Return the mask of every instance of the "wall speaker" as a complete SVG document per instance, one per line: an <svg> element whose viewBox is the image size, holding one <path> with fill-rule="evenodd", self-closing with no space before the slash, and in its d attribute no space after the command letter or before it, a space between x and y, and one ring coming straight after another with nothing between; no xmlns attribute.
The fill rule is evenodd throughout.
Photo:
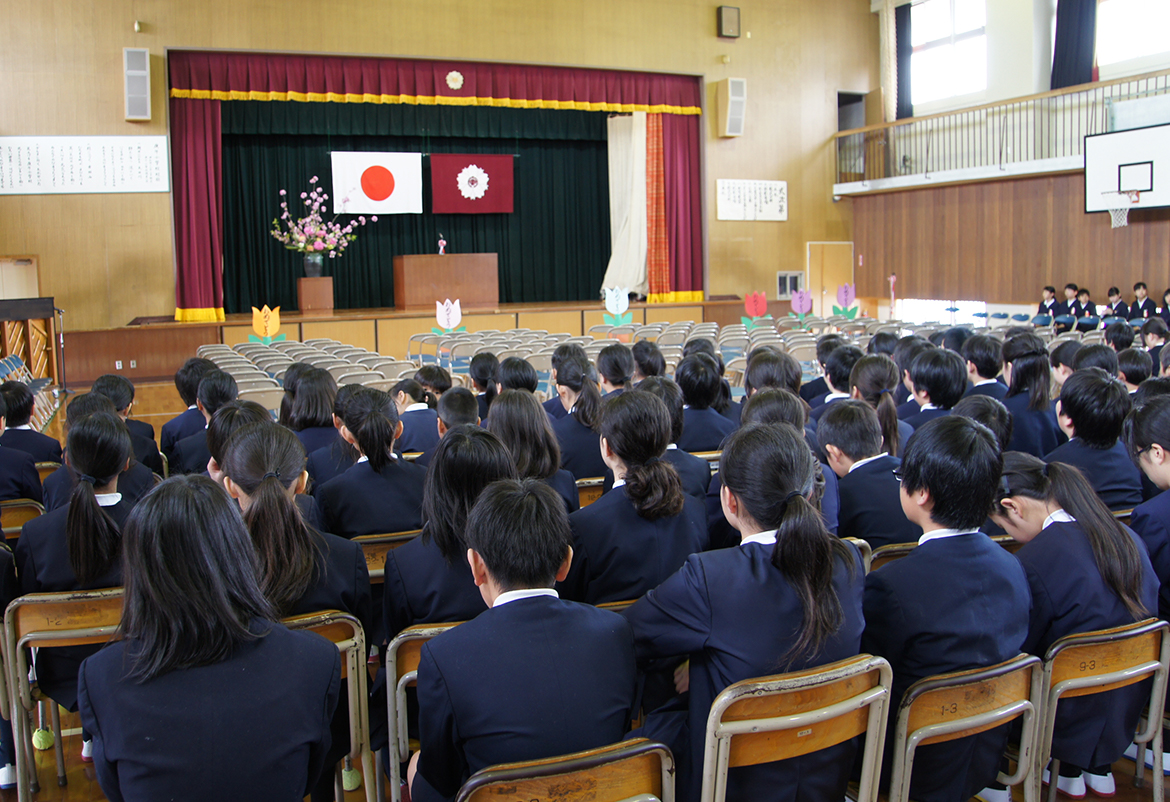
<svg viewBox="0 0 1170 802"><path fill-rule="evenodd" d="M742 136L744 132L746 105L746 79L740 78L727 78L717 84L717 111L718 133L720 137L733 137Z"/></svg>
<svg viewBox="0 0 1170 802"><path fill-rule="evenodd" d="M151 117L149 50L144 48L123 48L124 74L125 120L130 121L149 121Z"/></svg>

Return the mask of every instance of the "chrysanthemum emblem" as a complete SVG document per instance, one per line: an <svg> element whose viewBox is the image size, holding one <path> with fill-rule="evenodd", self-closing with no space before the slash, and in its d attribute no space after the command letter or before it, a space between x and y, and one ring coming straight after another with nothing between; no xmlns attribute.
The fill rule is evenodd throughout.
<svg viewBox="0 0 1170 802"><path fill-rule="evenodd" d="M464 80L464 76L458 71L451 70L446 76L446 82L449 88L453 90L458 90L463 86Z"/></svg>
<svg viewBox="0 0 1170 802"><path fill-rule="evenodd" d="M457 176L457 185L462 196L468 199L475 200L482 198L487 192L489 180L489 174L474 163L464 168Z"/></svg>

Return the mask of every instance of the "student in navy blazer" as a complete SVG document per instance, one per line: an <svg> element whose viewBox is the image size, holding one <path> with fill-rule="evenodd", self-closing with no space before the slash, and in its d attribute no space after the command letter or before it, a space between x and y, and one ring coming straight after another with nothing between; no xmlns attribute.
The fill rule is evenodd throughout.
<svg viewBox="0 0 1170 802"><path fill-rule="evenodd" d="M191 435L204 428L207 423L197 405L197 392L200 381L206 373L217 368L214 362L200 357L195 357L187 360L174 375L175 387L187 409L163 425L160 436L160 449L169 459L174 445L178 440Z"/></svg>
<svg viewBox="0 0 1170 802"><path fill-rule="evenodd" d="M812 406L810 414L810 422L818 421L832 402L848 399L850 395L850 376L853 368L865 355L861 349L853 345L846 345L834 349L829 355L825 364L825 378L830 391L819 406Z"/></svg>
<svg viewBox="0 0 1170 802"><path fill-rule="evenodd" d="M290 631L276 622L276 612L261 590L251 541L233 501L211 479L195 476L171 478L138 505L125 529L126 603L120 638L83 662L77 683L82 725L93 734L93 762L100 785L108 799L243 799L300 800L320 778L330 743L330 721L337 706L341 665L337 647L314 633ZM170 569L193 564L201 566L199 571Z"/></svg>
<svg viewBox="0 0 1170 802"><path fill-rule="evenodd" d="M886 657L894 671L892 710L896 708L910 685L928 676L995 665L1019 654L1027 636L1030 594L1024 570L1012 555L978 530L991 509L1002 466L999 446L986 428L962 416L946 416L916 430L901 465L901 501L906 517L924 530L918 546L906 556L869 574L866 579L862 651ZM967 799L996 779L1008 733L1006 726L956 741L920 747L916 753L909 797L924 802L953 802ZM884 777L888 777L895 718L890 718Z"/></svg>
<svg viewBox="0 0 1170 802"><path fill-rule="evenodd" d="M500 763L543 758L594 748L620 741L626 732L635 700L636 679L632 633L628 624L615 613L560 599L551 586L566 575L572 558L571 541L563 505L555 493L540 481L501 480L488 486L472 510L466 530L468 562L488 610L423 645L417 683L420 717L420 751L413 756L407 775L412 798L418 802L453 798L463 783L478 770Z"/></svg>
<svg viewBox="0 0 1170 802"><path fill-rule="evenodd" d="M922 352L912 363L910 373L914 388L914 399L920 406L920 411L906 419L906 423L915 429L932 420L949 414L951 408L960 401L967 386L966 371L963 358L953 351L937 348Z"/></svg>
<svg viewBox="0 0 1170 802"><path fill-rule="evenodd" d="M672 426L664 401L645 391L627 391L605 403L600 424L601 448L606 463L616 478L613 490L569 517L574 547L573 567L558 589L564 598L595 604L636 599L674 573L691 554L704 550L708 546L704 503L683 493L677 471L663 459Z"/></svg>
<svg viewBox="0 0 1170 802"><path fill-rule="evenodd" d="M0 396L3 400L6 408L3 423L3 434L0 434L0 447L7 447L28 452L36 462L54 462L61 463L63 458L61 444L57 439L33 430L30 423L35 404L34 396L28 386L19 381L7 381L0 385Z"/></svg>
<svg viewBox="0 0 1170 802"><path fill-rule="evenodd" d="M1108 303L1103 311L1103 317L1118 317L1128 321L1129 311L1129 307L1122 298L1119 288L1115 287L1110 287L1107 293Z"/></svg>
<svg viewBox="0 0 1170 802"><path fill-rule="evenodd" d="M799 387L799 396L813 407L815 400L827 394L830 390L823 375L829 354L839 346L846 344L845 338L837 334L827 334L818 338L816 345L816 358L823 374Z"/></svg>
<svg viewBox="0 0 1170 802"><path fill-rule="evenodd" d="M479 416L481 420L486 420L489 416L489 408L497 393L499 362L495 354L488 352L473 355L468 367L468 374L476 393L479 406Z"/></svg>
<svg viewBox="0 0 1170 802"><path fill-rule="evenodd" d="M576 480L603 476L606 467L599 450L599 436L593 428L599 416L602 402L596 382L592 375L592 368L588 361L578 358L567 358L561 365L556 374L556 384L559 400L568 413L565 417L555 421L552 426L561 451L561 467L570 472Z"/></svg>
<svg viewBox="0 0 1170 802"><path fill-rule="evenodd" d="M1031 456L1012 451L1004 457L1003 483L997 493L994 519L1015 539L1025 544L1015 555L1025 569L1031 590L1032 602L1028 637L1023 649L1043 658L1052 644L1066 635L1127 625L1155 615L1159 582L1141 540L1112 516L1080 473L1059 463L1046 464ZM1148 681L1101 694L1060 700L1052 743L1052 757L1061 761L1059 789L1075 797L1084 796L1086 783L1097 796L1111 796L1116 789L1109 769L1130 744L1149 695Z"/></svg>
<svg viewBox="0 0 1170 802"><path fill-rule="evenodd" d="M492 402L493 415L483 424L486 429L496 435L509 451L515 464L518 478L533 478L545 482L563 498L568 512L575 512L579 507L579 494L573 474L561 467L562 461L560 447L552 425L533 394L526 390L506 389Z"/></svg>
<svg viewBox="0 0 1170 802"><path fill-rule="evenodd" d="M727 479L720 496L728 520L744 536L737 547L692 555L679 571L624 612L634 630L639 661L673 658L676 663L689 658L689 669L680 680L680 698L648 714L639 734L671 746L678 770L676 789L679 800L698 802L703 760L703 739L711 703L724 688L737 681L784 671L799 671L857 655L864 621L861 608L864 573L858 550L828 533L812 499L819 466L796 429L785 424L746 424L731 437L723 450L722 473ZM849 741L808 755L774 763L729 769L727 799L806 800L810 802L838 802L846 788L856 744Z"/></svg>
<svg viewBox="0 0 1170 802"><path fill-rule="evenodd" d="M828 458L828 465L839 479L840 508L837 531L839 537L853 537L865 540L875 549L887 544L914 542L922 535L921 527L909 521L901 509L900 484L894 473L901 467L901 461L882 450L883 439L877 415L864 401L852 400L839 404L822 418L818 427L818 439Z"/></svg>
<svg viewBox="0 0 1170 802"><path fill-rule="evenodd" d="M125 377L118 374L106 374L95 380L90 392L99 393L108 397L114 405L117 413L122 419L130 432L135 459L142 463L161 476L164 472L159 450L154 440L154 430L152 426L144 422L133 420L129 418L134 403L135 389L133 383Z"/></svg>
<svg viewBox="0 0 1170 802"><path fill-rule="evenodd" d="M678 444L679 448L687 452L702 452L719 450L724 439L736 429L735 424L712 407L720 396L722 379L714 359L705 353L695 353L686 357L680 362L675 374L675 380L682 392L685 404L683 429Z"/></svg>
<svg viewBox="0 0 1170 802"><path fill-rule="evenodd" d="M438 416L435 407L437 400L416 381L412 379L403 379L392 388L390 394L397 404L403 428L403 432L397 443L397 447L401 453L425 452L434 448L439 443Z"/></svg>
<svg viewBox="0 0 1170 802"><path fill-rule="evenodd" d="M1058 422L1069 440L1045 456L1044 461L1049 463L1060 462L1078 468L1106 506L1113 510L1131 509L1142 503L1142 484L1139 470L1132 460L1125 446L1119 441L1126 416L1131 408L1130 396L1122 382L1099 368L1088 368L1074 372L1065 383L1057 404Z"/></svg>
<svg viewBox="0 0 1170 802"><path fill-rule="evenodd" d="M129 466L119 476L118 491L126 505L132 507L140 497L154 487L155 476L146 466L132 460ZM63 464L45 479L43 489L43 501L46 511L51 511L67 504L77 482L76 473ZM115 414L112 402L105 396L94 393L83 393L74 397L67 408L65 427L67 431L82 418L97 411Z"/></svg>
<svg viewBox="0 0 1170 802"><path fill-rule="evenodd" d="M1059 313L1059 302L1055 300L1056 292L1055 287L1051 286L1045 286L1042 291L1042 301L1038 304L1037 315L1047 315L1051 317L1056 317Z"/></svg>
<svg viewBox="0 0 1170 802"><path fill-rule="evenodd" d="M1065 438L1059 428L1049 394L1051 378L1048 352L1044 343L1037 335L1022 332L1010 338L1003 344L1004 374L1008 384L1008 393L1003 402L1013 417L1013 432L1009 450L1020 451L1042 457L1055 449Z"/></svg>
<svg viewBox="0 0 1170 802"><path fill-rule="evenodd" d="M333 376L326 370L319 368L311 368L302 372L295 385L295 393L292 397L288 415L287 426L295 432L308 453L332 445L340 436L332 423L338 389Z"/></svg>
<svg viewBox="0 0 1170 802"><path fill-rule="evenodd" d="M350 539L358 535L415 530L421 528L421 508L426 469L398 457L393 451L394 443L402 429L394 402L386 392L364 387L355 393L345 410L346 420L341 435L362 453L356 463L344 473L316 488L314 494L321 509L326 531Z"/></svg>
<svg viewBox="0 0 1170 802"><path fill-rule="evenodd" d="M711 476L711 467L708 461L680 449L677 444L681 437L684 425L684 409L682 393L677 384L666 376L653 376L645 379L638 385L638 389L651 393L661 399L667 408L671 418L671 438L663 459L674 467L679 474L683 492L701 500L705 499ZM613 487L613 472L607 469L605 487L606 492Z"/></svg>
<svg viewBox="0 0 1170 802"><path fill-rule="evenodd" d="M1155 304L1148 296L1148 289L1146 283L1140 281L1133 284L1133 290L1135 294L1135 301L1129 306L1129 320L1142 319L1147 319L1151 317L1155 314Z"/></svg>
<svg viewBox="0 0 1170 802"><path fill-rule="evenodd" d="M849 379L850 397L864 402L874 409L881 425L882 449L891 456L898 456L915 429L898 417L894 391L901 386L897 366L890 357L882 354L869 354L855 364ZM818 456L824 461L828 458L818 446Z"/></svg>
<svg viewBox="0 0 1170 802"><path fill-rule="evenodd" d="M604 396L627 389L627 385L631 383L636 367L633 355L629 347L621 343L615 343L604 348L598 353L596 364L601 391Z"/></svg>
<svg viewBox="0 0 1170 802"><path fill-rule="evenodd" d="M582 346L576 343L564 343L555 349L550 360L551 368L548 386L552 391L552 396L542 404L552 420L556 421L568 415L568 410L563 404L559 395L556 391L557 383L556 379L559 368L567 359L578 359L587 363L589 359Z"/></svg>
<svg viewBox="0 0 1170 802"><path fill-rule="evenodd" d="M1129 525L1143 540L1160 583L1158 617L1164 620L1170 619L1170 396L1152 396L1132 412L1127 428L1127 447L1137 460L1140 468L1161 493L1133 509Z"/></svg>
<svg viewBox="0 0 1170 802"><path fill-rule="evenodd" d="M897 367L901 382L900 386L895 392L895 400L898 404L897 413L900 421L920 412L920 406L913 397L913 383L910 377L910 368L914 361L922 352L936 347L927 340L917 335L910 335L899 340L892 357Z"/></svg>
<svg viewBox="0 0 1170 802"><path fill-rule="evenodd" d="M981 334L972 336L965 341L962 348L962 354L965 364L967 378L969 385L965 391L964 397L972 395L986 395L1002 402L1008 391L1007 385L1001 382L997 378L1003 367L1002 344L997 338Z"/></svg>
<svg viewBox="0 0 1170 802"><path fill-rule="evenodd" d="M169 457L171 474L203 473L206 469L210 455L206 440L206 428L212 417L221 406L236 399L239 390L234 378L225 372L216 369L205 374L199 384L197 395L197 405L204 418L204 425L203 429L175 443L172 453Z"/></svg>
<svg viewBox="0 0 1170 802"><path fill-rule="evenodd" d="M306 465L312 486L323 483L342 473L354 464L359 455L356 449L339 435L329 446L309 452ZM335 398L332 418L334 428L339 432L344 423L344 410L349 400L363 385L349 384L339 387Z"/></svg>

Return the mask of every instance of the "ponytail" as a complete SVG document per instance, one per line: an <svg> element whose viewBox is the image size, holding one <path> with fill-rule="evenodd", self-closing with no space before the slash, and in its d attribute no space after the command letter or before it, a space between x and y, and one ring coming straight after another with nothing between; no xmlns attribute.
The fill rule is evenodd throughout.
<svg viewBox="0 0 1170 802"><path fill-rule="evenodd" d="M663 400L646 391L628 390L607 400L603 407L599 430L609 447L625 465L626 494L640 517L652 521L682 513L685 501L680 478L675 468L661 458L671 440L671 417Z"/></svg>
<svg viewBox="0 0 1170 802"><path fill-rule="evenodd" d="M1011 380L1007 396L1011 397L1025 392L1029 393L1028 409L1034 411L1048 410L1050 406L1050 394L1051 374L1049 354L1044 343L1037 335L1030 333L1021 333L1010 338L1003 345L1003 361L1012 365Z"/></svg>
<svg viewBox="0 0 1170 802"><path fill-rule="evenodd" d="M560 386L565 386L578 395L571 414L581 424L592 429L599 423L601 408L601 396L595 380L592 375L592 367L587 360L571 358L564 361L557 372L556 382Z"/></svg>
<svg viewBox="0 0 1170 802"><path fill-rule="evenodd" d="M392 459L392 452L399 421L399 417L396 405L388 393L372 388L364 387L353 394L345 409L344 423L357 440L360 449L375 472L380 472Z"/></svg>
<svg viewBox="0 0 1170 802"><path fill-rule="evenodd" d="M407 378L399 381L390 391L395 399L400 392L404 393L415 403L425 403L429 409L437 409L437 397L428 389L415 379Z"/></svg>
<svg viewBox="0 0 1170 802"><path fill-rule="evenodd" d="M484 352L473 355L468 367L469 375L477 389L481 390L484 394L486 403L489 408L497 394L496 385L498 381L499 362L497 357L491 352Z"/></svg>
<svg viewBox="0 0 1170 802"><path fill-rule="evenodd" d="M898 456L901 446L898 425L897 405L894 399L893 392L899 381L899 374L896 364L889 357L882 355L868 355L856 361L849 377L850 388L856 388L862 400L875 409L881 426L884 448L890 456Z"/></svg>
<svg viewBox="0 0 1170 802"><path fill-rule="evenodd" d="M95 488L110 485L122 471L133 453L129 433L125 425L117 415L107 412L98 412L80 419L71 425L67 441L68 462L77 482L70 497L66 521L66 541L70 565L80 585L89 585L110 572L121 559L121 534L118 526L97 502Z"/></svg>
<svg viewBox="0 0 1170 802"><path fill-rule="evenodd" d="M681 485L681 480L674 466L659 457L654 457L644 463L628 465L625 477L627 495L632 501L639 516L651 521L679 514L683 510L685 499Z"/></svg>

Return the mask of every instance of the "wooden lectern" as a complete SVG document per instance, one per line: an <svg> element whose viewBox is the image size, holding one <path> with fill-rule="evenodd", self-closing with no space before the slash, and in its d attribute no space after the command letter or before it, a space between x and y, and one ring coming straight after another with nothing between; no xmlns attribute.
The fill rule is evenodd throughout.
<svg viewBox="0 0 1170 802"><path fill-rule="evenodd" d="M302 316L330 316L333 312L334 306L333 277L307 277L299 278L297 282L297 290L298 308Z"/></svg>
<svg viewBox="0 0 1170 802"><path fill-rule="evenodd" d="M482 254L412 255L395 256L393 260L395 309L410 311L433 310L436 301L460 299L462 309L496 307L499 301L498 280L498 256L495 252Z"/></svg>

